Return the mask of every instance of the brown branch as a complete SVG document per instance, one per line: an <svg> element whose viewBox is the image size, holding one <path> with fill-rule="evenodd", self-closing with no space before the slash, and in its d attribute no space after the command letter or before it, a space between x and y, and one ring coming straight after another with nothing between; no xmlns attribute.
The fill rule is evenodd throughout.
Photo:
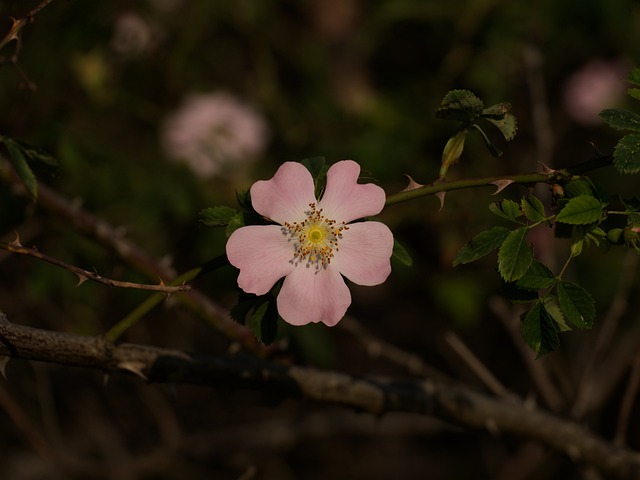
<svg viewBox="0 0 640 480"><path fill-rule="evenodd" d="M54 0L44 0L32 9L24 16L17 20L12 18L12 26L2 40L0 40L0 50L6 46L9 43L14 40L18 41L20 33L24 26L32 22L36 14Z"/></svg>
<svg viewBox="0 0 640 480"><path fill-rule="evenodd" d="M571 457L574 461L592 465L611 477L623 479L640 479L640 454L610 444L578 424L559 418L520 401L499 399L478 393L466 387L447 385L428 380L394 379L366 376L353 376L343 373L298 366L287 366L245 357L226 358L193 354L167 349L131 344L114 345L101 338L45 331L12 324L0 312L0 355L99 369L107 373L130 372L150 382L184 383L220 387L236 387L272 390L284 396L299 396L318 401L342 405L378 415L391 412L406 412L437 417L468 428L489 429L493 432L516 435L539 441Z"/></svg>
<svg viewBox="0 0 640 480"><path fill-rule="evenodd" d="M168 294L179 292L188 291L191 287L188 285L166 286L162 280L159 285L142 284L124 281L119 281L101 276L94 272L89 271L73 265L68 264L58 259L45 254L34 248L27 248L22 245L18 237L12 242L6 242L0 241L0 249L14 253L28 256L39 259L57 266L73 273L79 277L79 285L88 279L110 287L137 289L161 292Z"/></svg>

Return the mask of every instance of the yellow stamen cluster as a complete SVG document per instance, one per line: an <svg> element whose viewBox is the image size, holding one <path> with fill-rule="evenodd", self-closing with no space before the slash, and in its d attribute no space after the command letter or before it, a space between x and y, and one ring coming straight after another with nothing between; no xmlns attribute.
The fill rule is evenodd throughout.
<svg viewBox="0 0 640 480"><path fill-rule="evenodd" d="M316 270L327 267L334 255L334 251L338 251L338 241L342 236L343 231L348 230L348 226L344 223L339 224L334 220L326 218L322 208L318 209L315 203L309 203L310 210L305 212L306 218L300 222L289 223L285 222L282 228L282 233L290 238L294 245L294 253L291 262L297 265L306 260L306 267L315 266Z"/></svg>

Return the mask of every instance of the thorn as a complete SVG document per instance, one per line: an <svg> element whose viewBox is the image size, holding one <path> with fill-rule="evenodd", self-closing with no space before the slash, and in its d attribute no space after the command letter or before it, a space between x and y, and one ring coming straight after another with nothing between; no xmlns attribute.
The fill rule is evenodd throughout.
<svg viewBox="0 0 640 480"><path fill-rule="evenodd" d="M442 191L435 194L438 198L440 202L440 206L438 210L439 211L441 211L443 209L445 200L446 192L444 191Z"/></svg>
<svg viewBox="0 0 640 480"><path fill-rule="evenodd" d="M591 146L599 159L600 158L607 156L602 152L601 152L594 142L588 142Z"/></svg>
<svg viewBox="0 0 640 480"><path fill-rule="evenodd" d="M19 247L22 248L23 246L20 241L20 238L18 232L15 232L16 236L15 240L14 240L9 244L15 247Z"/></svg>
<svg viewBox="0 0 640 480"><path fill-rule="evenodd" d="M405 174L409 181L408 185L402 191L404 192L414 190L418 188L425 186L414 181L413 178L407 174Z"/></svg>
<svg viewBox="0 0 640 480"><path fill-rule="evenodd" d="M553 169L549 167L543 163L542 162L538 162L542 167L544 173L549 174L555 173L558 170Z"/></svg>
<svg viewBox="0 0 640 480"><path fill-rule="evenodd" d="M497 187L497 190L491 195L495 195L499 193L503 190L508 186L514 183L515 183L515 181L511 179L500 179L502 180L497 180L490 183Z"/></svg>
<svg viewBox="0 0 640 480"><path fill-rule="evenodd" d="M132 373L146 381L148 381L148 379L141 370L145 367L145 364L141 362L129 361L120 362L117 366L118 368Z"/></svg>
<svg viewBox="0 0 640 480"><path fill-rule="evenodd" d="M77 274L78 278L78 282L76 286L77 287L78 287L84 283L84 282L88 280L88 277L85 276L78 273Z"/></svg>
<svg viewBox="0 0 640 480"><path fill-rule="evenodd" d="M0 359L0 373L5 380L7 380L6 373L6 368L11 358L12 357L6 356L1 356Z"/></svg>

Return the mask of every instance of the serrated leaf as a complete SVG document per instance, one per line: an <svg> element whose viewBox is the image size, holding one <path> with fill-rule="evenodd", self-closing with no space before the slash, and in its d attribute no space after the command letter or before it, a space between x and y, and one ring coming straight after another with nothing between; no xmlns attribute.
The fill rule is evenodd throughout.
<svg viewBox="0 0 640 480"><path fill-rule="evenodd" d="M532 195L527 195L526 197L522 198L521 203L522 210L524 214L527 219L533 222L540 222L546 220L545 209L543 203L536 197Z"/></svg>
<svg viewBox="0 0 640 480"><path fill-rule="evenodd" d="M640 86L640 68L635 67L629 74L628 79L627 77L627 82Z"/></svg>
<svg viewBox="0 0 640 480"><path fill-rule="evenodd" d="M477 234L470 242L463 246L456 256L453 262L453 266L469 263L483 257L499 247L509 234L510 230L504 227L497 226Z"/></svg>
<svg viewBox="0 0 640 480"><path fill-rule="evenodd" d="M636 132L640 132L640 115L628 111L615 109L606 109L601 111L599 115L608 125L619 130L628 130Z"/></svg>
<svg viewBox="0 0 640 480"><path fill-rule="evenodd" d="M441 119L459 121L466 123L471 123L477 119L482 112L484 107L483 103L476 95L469 91L465 90L454 90L447 93L443 99L440 106L435 112L436 117Z"/></svg>
<svg viewBox="0 0 640 480"><path fill-rule="evenodd" d="M482 115L485 118L492 118L498 120L504 117L511 109L510 103L502 102L488 107L483 110Z"/></svg>
<svg viewBox="0 0 640 480"><path fill-rule="evenodd" d="M399 261L402 264L409 267L413 266L413 259L404 247L394 238L394 241L392 257Z"/></svg>
<svg viewBox="0 0 640 480"><path fill-rule="evenodd" d="M597 221L602 218L603 210L603 204L597 199L590 195L580 195L570 199L562 208L556 216L558 222L574 225L586 225Z"/></svg>
<svg viewBox="0 0 640 480"><path fill-rule="evenodd" d="M631 96L631 97L635 99L640 100L640 89L636 88L631 88L627 90L627 94Z"/></svg>
<svg viewBox="0 0 640 480"><path fill-rule="evenodd" d="M614 150L614 166L620 173L627 174L634 174L640 172L640 134L635 133L624 136L617 144Z"/></svg>
<svg viewBox="0 0 640 480"><path fill-rule="evenodd" d="M588 292L578 285L573 283L561 281L557 286L558 299L560 308L564 316L569 323L579 328L592 328L595 317L595 303L592 297Z"/></svg>
<svg viewBox="0 0 640 480"><path fill-rule="evenodd" d="M521 288L532 290L538 290L551 287L556 281L555 277L548 267L537 260L533 259L527 271L521 278L517 280L516 285Z"/></svg>
<svg viewBox="0 0 640 480"><path fill-rule="evenodd" d="M5 144L9 153L10 160L18 176L27 189L32 199L36 201L38 192L37 180L31 168L28 164L22 149L16 142L10 139L5 139Z"/></svg>
<svg viewBox="0 0 640 480"><path fill-rule="evenodd" d="M515 116L511 114L507 114L501 119L486 118L486 119L499 129L506 141L511 141L515 136L517 132L517 121Z"/></svg>
<svg viewBox="0 0 640 480"><path fill-rule="evenodd" d="M234 231L244 226L245 226L244 216L242 212L238 212L230 219L228 224L225 230L225 234L228 239Z"/></svg>
<svg viewBox="0 0 640 480"><path fill-rule="evenodd" d="M589 195L593 196L595 190L592 184L588 179L584 178L579 178L573 180L566 184L564 188L564 192L566 197L576 197L582 195Z"/></svg>
<svg viewBox="0 0 640 480"><path fill-rule="evenodd" d="M505 199L500 202L495 202L489 205L489 208L491 212L501 217L511 221L514 221L523 214L519 205L514 201L509 199Z"/></svg>
<svg viewBox="0 0 640 480"><path fill-rule="evenodd" d="M216 206L203 209L200 213L200 221L205 225L210 227L217 226L227 226L231 220L239 212L235 209L227 206Z"/></svg>
<svg viewBox="0 0 640 480"><path fill-rule="evenodd" d="M529 228L521 227L510 232L506 239L503 242L499 250L498 257L498 269L503 279L508 282L515 281L519 279L526 273L530 266L533 259L533 248L526 242L526 238Z"/></svg>
<svg viewBox="0 0 640 480"><path fill-rule="evenodd" d="M526 289L520 288L517 286L517 282L503 282L501 288L500 293L508 300L513 303L530 303L539 299L537 291Z"/></svg>
<svg viewBox="0 0 640 480"><path fill-rule="evenodd" d="M538 302L532 309L524 314L522 318L523 325L522 330L523 337L526 342L536 354L538 358L557 349L559 345L558 328L556 323L546 310L542 303Z"/></svg>
<svg viewBox="0 0 640 480"><path fill-rule="evenodd" d="M549 315L556 323L559 328L559 331L562 332L571 331L572 329L566 322L558 303L557 297L553 295L546 295L542 300L544 307Z"/></svg>

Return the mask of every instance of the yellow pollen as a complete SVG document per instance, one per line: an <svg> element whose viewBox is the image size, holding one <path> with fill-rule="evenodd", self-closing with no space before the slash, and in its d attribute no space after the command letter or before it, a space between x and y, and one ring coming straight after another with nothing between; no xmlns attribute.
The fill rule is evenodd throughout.
<svg viewBox="0 0 640 480"><path fill-rule="evenodd" d="M324 214L322 209L317 209L315 203L309 203L310 209L305 212L305 219L299 222L290 223L285 222L282 228L282 233L292 242L294 250L291 262L297 265L304 261L307 267L313 267L317 270L327 267L334 255L334 251L338 251L338 242L342 235L343 231L348 230L348 226L344 223L339 224L334 220L327 218Z"/></svg>

